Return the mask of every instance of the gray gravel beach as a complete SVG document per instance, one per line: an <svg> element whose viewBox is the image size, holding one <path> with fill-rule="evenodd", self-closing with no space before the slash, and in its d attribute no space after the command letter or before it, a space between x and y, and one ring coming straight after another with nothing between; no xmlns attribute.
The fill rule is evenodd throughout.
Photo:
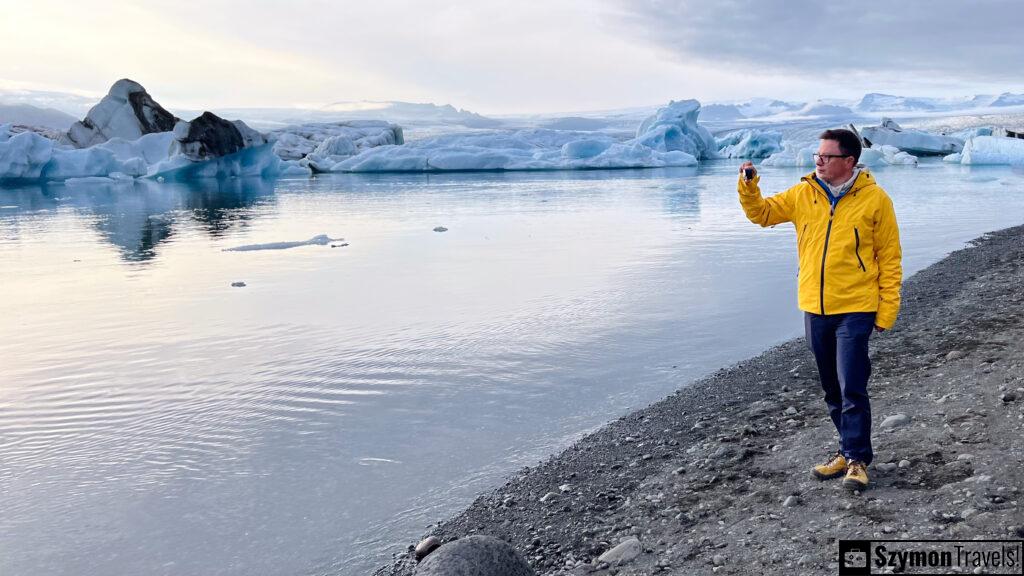
<svg viewBox="0 0 1024 576"><path fill-rule="evenodd" d="M825 409L812 357L801 337L689 385L662 401L618 419L541 464L519 472L504 485L478 498L468 509L426 533L446 542L471 535L490 535L507 541L525 557L537 574L834 574L838 569L837 539L876 538L959 539L1024 537L1024 515L1020 503L1024 467L1024 226L987 234L904 282L903 307L895 329L872 338L873 374L871 384L876 459L869 470L872 485L864 493L849 493L835 480L821 482L810 477L809 468L835 450L838 438ZM412 553L403 553L376 575L412 575L416 564ZM598 557L626 541L615 561L601 561Z"/></svg>

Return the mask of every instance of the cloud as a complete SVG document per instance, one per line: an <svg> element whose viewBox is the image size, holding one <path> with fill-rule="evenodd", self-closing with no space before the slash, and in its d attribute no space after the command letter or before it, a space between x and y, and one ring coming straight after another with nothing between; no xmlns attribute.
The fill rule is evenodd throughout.
<svg viewBox="0 0 1024 576"><path fill-rule="evenodd" d="M938 74L948 75L950 83L961 79L1019 83L1015 70L1006 65L1024 61L1024 43L1020 39L1020 23L1024 14L1024 4L1013 0L926 0L835 2L824 0L721 0L712 3L694 0L620 0L621 26L626 33L664 49L682 61L712 63L734 68L737 73L766 73L813 74L830 79L849 75L884 82L906 72L924 78Z"/></svg>

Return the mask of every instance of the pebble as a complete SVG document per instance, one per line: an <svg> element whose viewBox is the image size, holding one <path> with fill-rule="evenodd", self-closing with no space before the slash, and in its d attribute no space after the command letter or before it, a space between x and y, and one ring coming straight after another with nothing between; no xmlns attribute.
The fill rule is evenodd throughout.
<svg viewBox="0 0 1024 576"><path fill-rule="evenodd" d="M957 460L959 460L964 461L973 459L975 457L971 454L967 453L964 453L957 456Z"/></svg>
<svg viewBox="0 0 1024 576"><path fill-rule="evenodd" d="M715 554L712 559L712 563L716 566L722 566L725 564L726 560L725 556L720 554Z"/></svg>
<svg viewBox="0 0 1024 576"><path fill-rule="evenodd" d="M1000 400L1005 403L1010 403L1016 401L1017 397L1016 393L1012 392L1006 392L1000 395Z"/></svg>
<svg viewBox="0 0 1024 576"><path fill-rule="evenodd" d="M558 487L560 491L564 493L566 492L570 492L571 490L571 485L569 484L563 484Z"/></svg>
<svg viewBox="0 0 1024 576"><path fill-rule="evenodd" d="M234 287L245 287L246 285L246 283L241 281L236 281L238 282L232 282L231 286Z"/></svg>
<svg viewBox="0 0 1024 576"><path fill-rule="evenodd" d="M899 461L898 466L899 468L904 469L911 467L911 463L908 459L904 459Z"/></svg>
<svg viewBox="0 0 1024 576"><path fill-rule="evenodd" d="M947 361L951 361L959 359L964 357L967 355L963 351L959 350L953 350L946 354L945 358Z"/></svg>
<svg viewBox="0 0 1024 576"><path fill-rule="evenodd" d="M888 473L896 470L898 465L894 463L882 463L874 465L875 469L879 471L884 473Z"/></svg>
<svg viewBox="0 0 1024 576"><path fill-rule="evenodd" d="M789 406L785 411L784 414L787 415L793 415L798 414L798 412L797 408L793 406Z"/></svg>
<svg viewBox="0 0 1024 576"><path fill-rule="evenodd" d="M554 500L558 498L558 493L553 492L549 492L540 498L540 502L546 503L546 502Z"/></svg>
<svg viewBox="0 0 1024 576"><path fill-rule="evenodd" d="M630 562L640 554L641 550L641 546L639 540L634 537L625 540L613 548L605 552L598 557L599 562L611 565L619 565Z"/></svg>
<svg viewBox="0 0 1024 576"><path fill-rule="evenodd" d="M892 415L885 418L880 425L881 428L886 429L893 429L910 424L911 420L910 417L902 413L897 413L899 414Z"/></svg>
<svg viewBox="0 0 1024 576"><path fill-rule="evenodd" d="M783 507L794 507L800 504L800 498L792 495L787 497L783 503Z"/></svg>
<svg viewBox="0 0 1024 576"><path fill-rule="evenodd" d="M429 536L416 545L414 552L417 561L421 560L442 544L439 538L435 536Z"/></svg>
<svg viewBox="0 0 1024 576"><path fill-rule="evenodd" d="M435 232L445 232L449 230L446 227L442 226L438 226L432 229Z"/></svg>

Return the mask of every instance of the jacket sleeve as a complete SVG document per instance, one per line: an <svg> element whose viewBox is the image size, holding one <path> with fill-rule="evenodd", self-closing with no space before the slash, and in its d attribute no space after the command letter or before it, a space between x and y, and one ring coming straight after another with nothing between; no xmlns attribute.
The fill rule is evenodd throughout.
<svg viewBox="0 0 1024 576"><path fill-rule="evenodd" d="M896 217L891 199L886 195L876 217L874 236L875 256L879 271L878 283L880 299L875 324L889 330L895 324L901 301L900 295L902 276L901 258L902 254Z"/></svg>
<svg viewBox="0 0 1024 576"><path fill-rule="evenodd" d="M755 176L752 180L748 181L740 176L738 184L739 201L747 217L750 221L763 227L771 226L793 220L794 200L798 185L767 198L763 198L758 185L759 176Z"/></svg>

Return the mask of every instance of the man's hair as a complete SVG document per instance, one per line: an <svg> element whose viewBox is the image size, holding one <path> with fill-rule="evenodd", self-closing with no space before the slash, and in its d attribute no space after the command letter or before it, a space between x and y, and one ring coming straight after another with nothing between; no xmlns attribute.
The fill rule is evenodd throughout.
<svg viewBox="0 0 1024 576"><path fill-rule="evenodd" d="M852 156L858 162L862 149L862 145L859 138L852 131L845 129L830 129L823 132L818 138L822 140L832 140L838 142L840 151L844 155Z"/></svg>

